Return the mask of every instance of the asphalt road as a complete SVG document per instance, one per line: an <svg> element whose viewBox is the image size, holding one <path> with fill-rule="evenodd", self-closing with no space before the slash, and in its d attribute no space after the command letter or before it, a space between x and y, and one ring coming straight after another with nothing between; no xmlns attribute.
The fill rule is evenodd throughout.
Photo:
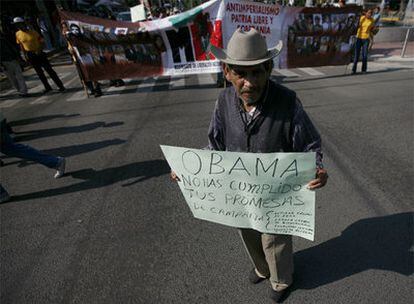
<svg viewBox="0 0 414 304"><path fill-rule="evenodd" d="M122 92L112 88L104 98L84 99L72 67L58 67L70 89L64 94L56 93L43 97L36 92L31 98L21 100L10 92L0 98L0 106L16 132L16 139L52 154L65 156L67 160L67 174L59 180L53 180L54 171L40 165L18 159L2 157L5 164L1 169L1 182L13 197L12 201L1 205L1 303L128 303L255 304L268 303L268 283L251 286L247 279L251 265L235 229L193 218L176 184L168 180L169 169L159 148L160 144L199 148L206 145L206 134L215 99L219 91L207 78L193 76L175 80L161 78L143 83L133 80ZM316 69L320 74L293 70L298 76L277 73L276 79L297 92L322 136L325 155L324 163L330 174L329 185L317 192L316 237L314 243L297 237L294 242L296 275L294 288L285 303L410 303L413 295L413 101L413 66L383 63L370 65L372 73L354 76L344 75L344 67L328 67ZM34 76L27 75L35 93L37 84Z"/></svg>

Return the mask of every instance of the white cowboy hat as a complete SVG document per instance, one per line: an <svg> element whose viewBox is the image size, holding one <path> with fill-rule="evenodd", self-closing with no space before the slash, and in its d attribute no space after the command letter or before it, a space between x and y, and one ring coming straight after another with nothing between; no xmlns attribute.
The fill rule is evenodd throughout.
<svg viewBox="0 0 414 304"><path fill-rule="evenodd" d="M24 23L25 22L23 18L21 17L15 17L13 20L13 24L20 23Z"/></svg>
<svg viewBox="0 0 414 304"><path fill-rule="evenodd" d="M280 40L275 47L268 49L265 38L255 29L251 28L248 32L244 32L240 29L237 29L233 34L229 41L226 49L222 49L211 45L210 50L217 59L227 64L245 66L251 66L259 64L269 60L278 55L281 51L283 44Z"/></svg>

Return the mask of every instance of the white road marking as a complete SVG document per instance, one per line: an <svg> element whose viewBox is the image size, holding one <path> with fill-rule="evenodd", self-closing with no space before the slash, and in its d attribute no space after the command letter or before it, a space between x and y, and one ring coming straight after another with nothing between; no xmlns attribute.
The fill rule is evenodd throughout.
<svg viewBox="0 0 414 304"><path fill-rule="evenodd" d="M105 98L119 96L122 92L122 91L126 89L126 84L123 86L117 87L113 87L115 86L109 88L105 91L103 92L104 96L103 94L102 98ZM105 92L106 93L110 92L116 92L118 93L114 94L105 95Z"/></svg>
<svg viewBox="0 0 414 304"><path fill-rule="evenodd" d="M144 79L137 87L137 88L136 92L140 93L141 92L150 92L155 85L157 80L160 77L158 76L154 77L149 77Z"/></svg>
<svg viewBox="0 0 414 304"><path fill-rule="evenodd" d="M8 100L4 102L0 103L0 108L9 108L17 104L18 103L24 99L17 99L15 100Z"/></svg>
<svg viewBox="0 0 414 304"><path fill-rule="evenodd" d="M30 104L43 104L48 103L53 101L51 97L53 96L49 95L45 94L47 95L44 95L40 97L35 100L30 102Z"/></svg>
<svg viewBox="0 0 414 304"><path fill-rule="evenodd" d="M82 88L81 90L75 93L70 97L67 99L65 100L68 101L77 101L87 99L87 96L84 90Z"/></svg>
<svg viewBox="0 0 414 304"><path fill-rule="evenodd" d="M15 91L15 89L12 89L0 95L0 97L5 97L11 93Z"/></svg>
<svg viewBox="0 0 414 304"><path fill-rule="evenodd" d="M186 77L182 76L178 78L172 78L170 79L170 83L169 88L171 89L184 88L185 86L185 78Z"/></svg>
<svg viewBox="0 0 414 304"><path fill-rule="evenodd" d="M197 74L198 82L199 85L205 85L216 84L216 82L213 78L212 74Z"/></svg>
<svg viewBox="0 0 414 304"><path fill-rule="evenodd" d="M312 76L321 76L325 75L325 74L319 71L312 68L297 68L301 71Z"/></svg>
<svg viewBox="0 0 414 304"><path fill-rule="evenodd" d="M288 69L274 69L272 74L275 75L275 73L278 74L280 74L287 77L299 77L300 75Z"/></svg>
<svg viewBox="0 0 414 304"><path fill-rule="evenodd" d="M64 83L64 85L66 88L70 86L74 81L78 80L79 82L79 84L81 84L80 80L78 76L73 77L71 80L70 80Z"/></svg>
<svg viewBox="0 0 414 304"><path fill-rule="evenodd" d="M42 92L44 89L44 88L43 84L40 84L35 87L30 89L29 90L30 93L36 93L34 94Z"/></svg>

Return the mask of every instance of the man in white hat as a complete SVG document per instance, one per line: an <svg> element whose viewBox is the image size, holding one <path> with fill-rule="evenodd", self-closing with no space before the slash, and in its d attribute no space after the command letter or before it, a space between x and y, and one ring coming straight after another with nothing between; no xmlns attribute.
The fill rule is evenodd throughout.
<svg viewBox="0 0 414 304"><path fill-rule="evenodd" d="M327 172L322 166L321 140L319 134L297 98L294 92L276 83L270 79L273 66L273 58L280 53L282 46L281 42L273 48L268 49L264 38L254 29L244 33L238 28L231 38L226 49L221 49L211 45L211 51L215 57L224 63L223 71L226 78L232 85L221 92L216 103L212 117L208 134L209 142L209 148L213 150L260 153L275 152L316 152L316 162L317 168L315 180L309 181L308 189L316 189L325 185L328 177ZM288 295L287 291L293 280L293 259L292 236L262 233L252 229L240 229L240 233L248 253L254 265L249 277L250 282L255 284L266 279L270 281L270 297L274 302L279 303ZM172 172L171 177L177 181L177 176Z"/></svg>

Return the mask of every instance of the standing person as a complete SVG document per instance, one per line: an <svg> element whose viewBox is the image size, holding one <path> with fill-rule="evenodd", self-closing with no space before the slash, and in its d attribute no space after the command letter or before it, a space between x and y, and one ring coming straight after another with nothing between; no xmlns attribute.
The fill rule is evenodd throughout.
<svg viewBox="0 0 414 304"><path fill-rule="evenodd" d="M214 56L224 64L224 74L226 78L232 85L221 92L216 103L208 131L209 148L213 150L258 153L281 152L316 152L316 178L308 183L308 189L316 189L325 185L328 177L327 172L322 166L321 140L318 132L303 108L294 91L275 83L270 78L273 66L273 58L279 54L282 47L280 42L276 47L268 49L265 40L258 31L252 28L249 32L243 32L238 28L230 39L226 50L211 45L211 50ZM253 285L268 278L270 282L270 296L273 301L278 303L287 295L287 291L293 281L293 259L292 236L263 233L250 229L243 229L239 231L254 267L249 274L249 280ZM173 180L180 181L174 171L170 173Z"/></svg>
<svg viewBox="0 0 414 304"><path fill-rule="evenodd" d="M371 50L373 46L374 42L374 37L379 31L379 25L381 16L381 12L380 7L378 7L378 6L374 8L372 17L374 20L374 27L371 32L370 35L369 40L370 38L369 48L367 49Z"/></svg>
<svg viewBox="0 0 414 304"><path fill-rule="evenodd" d="M8 156L13 157L29 160L39 163L47 167L52 168L57 170L53 178L59 178L63 176L65 172L65 167L66 163L65 158L45 154L27 145L16 143L10 135L8 131L7 123L4 117L0 111L0 152ZM0 185L0 203L8 201L10 197L7 191Z"/></svg>
<svg viewBox="0 0 414 304"><path fill-rule="evenodd" d="M26 60L32 65L43 84L45 88L44 93L51 91L52 89L42 69L43 68L49 75L53 80L58 87L60 92L64 92L65 88L62 82L56 73L53 69L46 55L43 51L43 39L39 33L34 30L28 29L24 21L21 17L14 17L13 23L17 25L18 30L16 33L16 40L25 56Z"/></svg>
<svg viewBox="0 0 414 304"><path fill-rule="evenodd" d="M357 39L355 45L355 49L354 60L352 70L352 74L356 74L357 66L359 59L360 54L362 49L362 70L361 68L362 73L367 73L367 65L369 45L370 39L369 39L372 31L375 27L375 22L372 16L372 9L368 9L365 14L360 17L359 24L357 31L357 36L356 34Z"/></svg>
<svg viewBox="0 0 414 304"><path fill-rule="evenodd" d="M19 93L20 96L24 97L28 97L28 92L24 77L23 76L21 67L19 63L21 59L19 53L12 43L6 39L2 31L0 33L0 45L1 55L0 59L1 61L1 65L4 69L5 73L7 76L10 82L16 89Z"/></svg>
<svg viewBox="0 0 414 304"><path fill-rule="evenodd" d="M101 90L100 83L96 81L85 81L83 74L78 62L78 57L82 61L82 56L81 56L79 52L75 52L75 49L72 44L71 40L79 38L82 34L78 26L74 27L70 28L74 30L69 30L66 22L62 21L61 24L61 28L62 36L65 37L67 44L67 48L71 56L72 60L75 64L78 74L82 83L89 89L90 93L96 97L102 96L102 92ZM93 56L91 54L97 49L93 48L89 55L87 52L86 55L91 58L90 63L94 64ZM79 54L79 56L76 55Z"/></svg>

